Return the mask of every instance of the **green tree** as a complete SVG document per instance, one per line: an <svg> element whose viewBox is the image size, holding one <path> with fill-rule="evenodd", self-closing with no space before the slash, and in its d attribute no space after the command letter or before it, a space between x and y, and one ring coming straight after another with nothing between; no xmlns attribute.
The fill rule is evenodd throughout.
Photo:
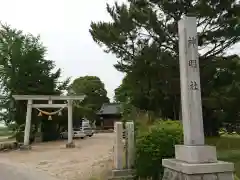
<svg viewBox="0 0 240 180"><path fill-rule="evenodd" d="M80 103L79 103L77 109L76 107L75 112L78 111L80 115L78 116L84 116L90 119L90 120L94 120L96 117L96 113L101 107L103 103L107 103L109 102L109 98L107 96L107 92L105 88L104 84L98 77L94 76L83 76L85 77L80 77L75 79L71 85L69 87L68 93L74 95L84 95L86 96L84 100Z"/></svg>
<svg viewBox="0 0 240 180"><path fill-rule="evenodd" d="M120 5L116 3L113 7L107 6L107 12L111 15L113 22L102 22L92 23L90 31L94 40L99 44L104 46L106 51L116 54L121 60L116 65L117 69L128 73L135 61L135 57L143 53L143 50L154 45L158 48L154 51L162 52L159 50L170 52L172 56L178 59L178 34L177 23L184 14L194 14L197 18L197 25L199 28L199 34L198 38L199 42L199 48L207 50L200 56L203 58L209 58L217 56L237 42L239 41L240 22L239 11L240 8L236 0L225 1L219 0L208 0L200 1L188 0L180 1L170 0L166 1L158 0L128 0L129 4L124 4Z"/></svg>
<svg viewBox="0 0 240 180"><path fill-rule="evenodd" d="M201 50L200 59L200 64L202 91L204 111L204 118L205 122L209 121L208 116L210 111L211 117L215 115L215 108L219 110L219 106L209 108L205 102L213 104L224 97L213 96L211 94L216 85L212 86L210 79L215 79L220 72L222 78L226 78L223 73L218 70L217 64L226 64L223 57L216 62L217 57L223 56L225 51L240 40L240 26L239 7L236 0L225 1L219 0L208 0L200 1L188 0L180 1L170 0L166 1L158 0L129 0L127 4L115 4L112 8L107 4L107 10L112 18L113 22L92 22L90 32L95 42L102 46L106 52L115 54L119 60L115 66L119 71L126 73L126 81L123 82L128 89L128 93L131 97L131 101L133 105L141 109L150 110L165 117L178 120L180 108L180 89L178 53L178 32L177 23L184 14L191 15L195 15L197 18L199 50ZM233 57L228 57L228 61L232 61ZM208 82L203 80L209 79Z"/></svg>
<svg viewBox="0 0 240 180"><path fill-rule="evenodd" d="M132 97L130 88L128 84L127 83L127 77L124 77L122 81L122 83L119 87L114 90L115 94L114 99L115 102L125 103L126 102L131 102L131 97Z"/></svg>
<svg viewBox="0 0 240 180"><path fill-rule="evenodd" d="M30 34L25 34L21 31L10 27L11 26L3 25L1 23L0 32L0 75L1 95L6 97L0 101L2 113L1 116L1 120L4 120L6 124L13 122L15 122L19 125L25 123L26 111L26 102L20 101L14 103L12 97L13 94L20 94L53 95L60 95L64 89L66 89L69 82L69 79L60 83L59 78L62 70L58 69L54 72L52 71L55 67L53 60L45 60L46 48L42 44L39 36L36 37ZM38 112L34 111L33 116L37 113ZM37 118L33 118L33 124L35 119Z"/></svg>
<svg viewBox="0 0 240 180"><path fill-rule="evenodd" d="M240 57L236 55L230 55L232 56L218 57L214 58L208 65L204 67L205 77L213 77L207 80L202 80L202 84L205 88L202 94L206 95L202 97L203 105L203 111L205 119L204 123L206 135L217 135L214 133L217 133L219 128L225 123L235 127L234 130L237 131L236 126L239 122L239 113L240 109L237 105L240 99L239 95L240 91ZM232 131L229 128L228 131Z"/></svg>

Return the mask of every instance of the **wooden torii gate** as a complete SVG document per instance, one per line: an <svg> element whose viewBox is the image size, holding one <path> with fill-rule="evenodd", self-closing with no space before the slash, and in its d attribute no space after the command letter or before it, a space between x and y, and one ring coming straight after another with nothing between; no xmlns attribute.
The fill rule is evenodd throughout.
<svg viewBox="0 0 240 180"><path fill-rule="evenodd" d="M66 145L67 148L71 148L75 147L75 145L73 141L73 134L72 105L73 100L83 101L81 100L83 100L85 96L84 95L80 96L65 96L45 95L13 95L13 98L16 100L27 100L27 108L26 119L24 135L24 143L22 147L24 149L30 149L29 141L31 126L31 120L32 108L62 108L67 107L68 109L68 142ZM53 105L52 100L65 100L68 102L65 104L54 104ZM33 101L37 101L38 100L48 100L48 104L34 104Z"/></svg>

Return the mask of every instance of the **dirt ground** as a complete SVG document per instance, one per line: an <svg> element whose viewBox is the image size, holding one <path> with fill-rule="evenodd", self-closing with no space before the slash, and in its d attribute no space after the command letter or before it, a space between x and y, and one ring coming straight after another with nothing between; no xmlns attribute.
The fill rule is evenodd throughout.
<svg viewBox="0 0 240 180"><path fill-rule="evenodd" d="M79 139L75 140L76 148L70 149L65 148L66 141L62 141L43 143L38 144L32 146L32 150L28 151L14 151L0 154L0 162L10 162L16 166L20 166L29 167L45 172L47 174L60 180L89 180L89 178L96 175L102 171L105 167L105 163L110 161L108 160L112 158L113 145L113 141L114 133L105 133L101 134L96 134L92 137L84 139Z"/></svg>

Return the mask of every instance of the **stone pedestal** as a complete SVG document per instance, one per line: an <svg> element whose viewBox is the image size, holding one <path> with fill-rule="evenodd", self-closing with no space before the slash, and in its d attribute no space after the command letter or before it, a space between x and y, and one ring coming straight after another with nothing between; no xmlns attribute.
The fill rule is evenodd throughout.
<svg viewBox="0 0 240 180"><path fill-rule="evenodd" d="M66 144L66 148L75 148L75 144L72 142L73 143L68 143Z"/></svg>
<svg viewBox="0 0 240 180"><path fill-rule="evenodd" d="M175 153L176 159L163 159L162 163L165 168L164 173L163 180L234 180L233 172L234 170L234 164L229 162L217 161L216 150L215 146L195 146L175 145Z"/></svg>
<svg viewBox="0 0 240 180"><path fill-rule="evenodd" d="M164 171L164 175L162 180L234 180L234 176L233 173L234 167L233 163L224 162L220 161L213 163L206 163L192 164L181 161L174 159L163 159L162 163L165 168Z"/></svg>
<svg viewBox="0 0 240 180"><path fill-rule="evenodd" d="M176 160L183 161L190 163L210 163L217 162L217 157L216 148L215 146L211 146L205 145L197 146L191 145L193 146L181 145L175 145L175 154Z"/></svg>

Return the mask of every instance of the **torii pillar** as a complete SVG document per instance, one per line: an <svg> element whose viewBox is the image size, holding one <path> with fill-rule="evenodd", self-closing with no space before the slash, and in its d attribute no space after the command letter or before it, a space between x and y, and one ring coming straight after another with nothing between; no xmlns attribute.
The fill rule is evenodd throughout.
<svg viewBox="0 0 240 180"><path fill-rule="evenodd" d="M24 135L24 143L22 147L22 149L31 149L31 147L29 143L30 132L31 130L31 120L32 108L60 108L67 107L68 109L68 142L66 145L67 148L73 148L76 146L75 145L73 141L73 129L72 110L72 104L73 100L83 101L81 100L83 100L85 96L84 95L80 96L61 96L43 95L13 95L13 98L16 100L27 100L27 108L26 119ZM67 102L67 104L52 104L52 100L66 100ZM49 102L49 104L34 104L33 101L37 101L38 100L48 100Z"/></svg>

